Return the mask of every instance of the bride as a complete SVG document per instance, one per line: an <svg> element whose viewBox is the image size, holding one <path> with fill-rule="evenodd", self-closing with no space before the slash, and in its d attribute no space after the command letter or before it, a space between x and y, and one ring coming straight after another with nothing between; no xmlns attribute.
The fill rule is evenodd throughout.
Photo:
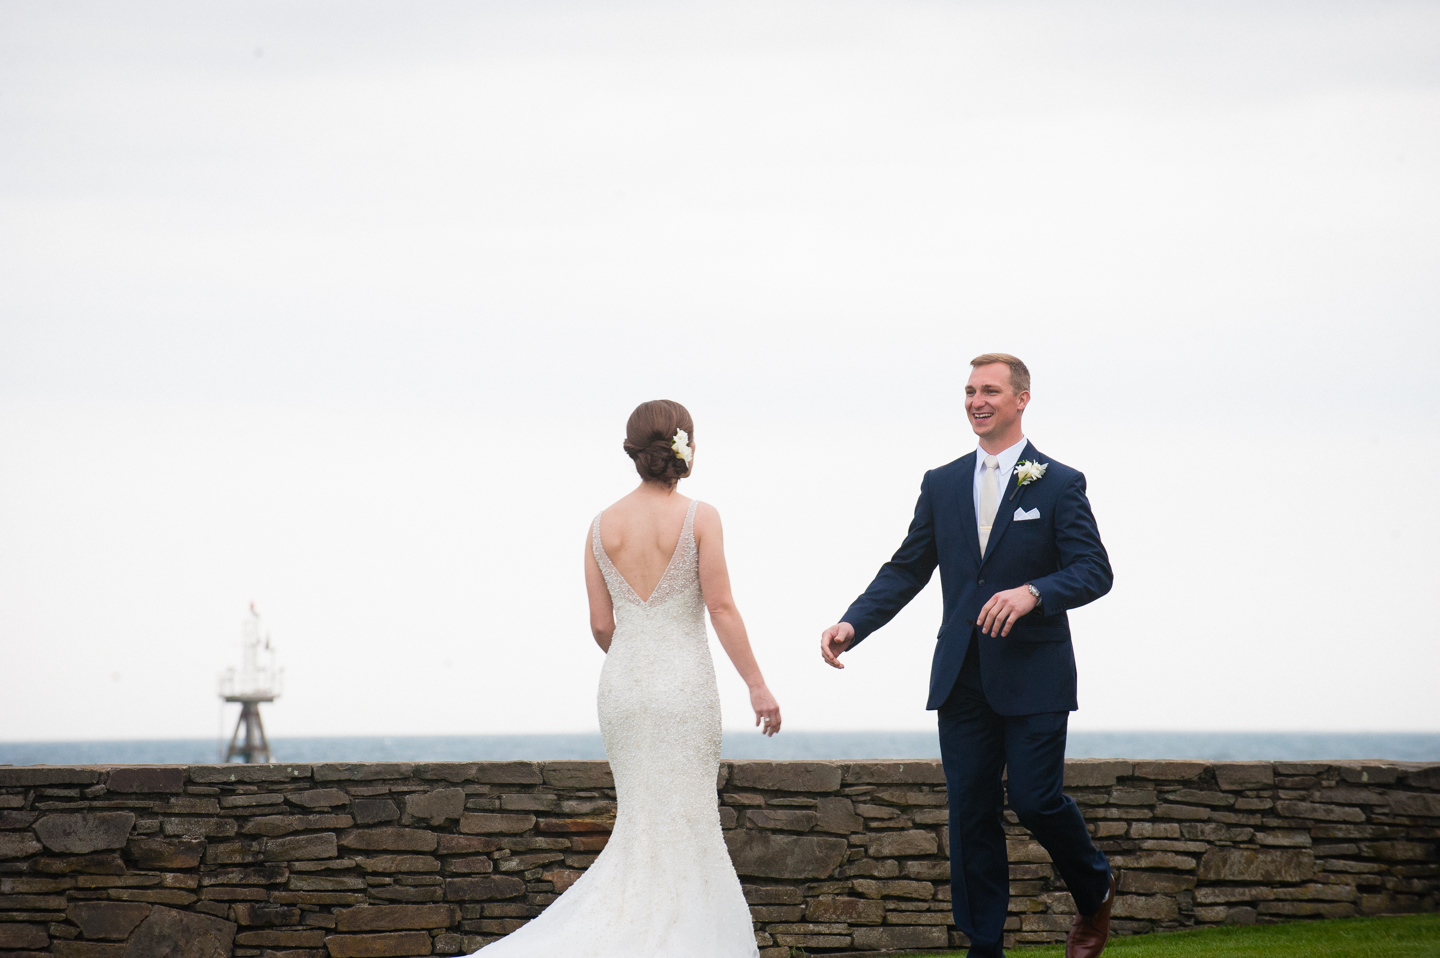
<svg viewBox="0 0 1440 958"><path fill-rule="evenodd" d="M721 743L721 709L703 618L706 609L723 648L748 686L757 724L767 736L780 731L780 708L764 682L730 591L719 515L713 507L679 495L677 481L691 475L694 451L692 418L681 404L659 399L639 405L630 416L624 446L642 480L638 488L596 516L587 539L585 564L592 633L607 656L598 686L599 721L616 788L618 808L614 831L605 849L580 879L533 921L477 953L492 958L748 958L758 955L748 907L722 837L715 794Z"/></svg>

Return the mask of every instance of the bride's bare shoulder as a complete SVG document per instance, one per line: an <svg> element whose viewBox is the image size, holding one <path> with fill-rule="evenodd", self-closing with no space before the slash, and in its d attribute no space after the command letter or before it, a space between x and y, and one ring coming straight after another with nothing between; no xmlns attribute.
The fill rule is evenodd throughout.
<svg viewBox="0 0 1440 958"><path fill-rule="evenodd" d="M637 514L643 509L633 492L617 500L604 508L600 514L603 520L615 519L619 521Z"/></svg>
<svg viewBox="0 0 1440 958"><path fill-rule="evenodd" d="M619 541L624 536L625 530L638 523L643 525L647 517L646 503L639 500L635 494L631 493L605 507L598 515L607 540Z"/></svg>
<svg viewBox="0 0 1440 958"><path fill-rule="evenodd" d="M720 533L722 527L720 515L717 509L710 503L702 501L697 504L696 508L693 528L697 538L703 538L706 534L715 533Z"/></svg>

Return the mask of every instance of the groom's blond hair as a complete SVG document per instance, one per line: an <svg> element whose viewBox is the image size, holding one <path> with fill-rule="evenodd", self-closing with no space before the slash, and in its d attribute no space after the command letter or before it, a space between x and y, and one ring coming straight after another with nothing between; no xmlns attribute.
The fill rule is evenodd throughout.
<svg viewBox="0 0 1440 958"><path fill-rule="evenodd" d="M1010 371L1010 382L1013 392L1017 394L1030 390L1030 373L1024 362L1011 354L994 352L980 355L970 361L972 368L998 363L1002 363L1008 366Z"/></svg>

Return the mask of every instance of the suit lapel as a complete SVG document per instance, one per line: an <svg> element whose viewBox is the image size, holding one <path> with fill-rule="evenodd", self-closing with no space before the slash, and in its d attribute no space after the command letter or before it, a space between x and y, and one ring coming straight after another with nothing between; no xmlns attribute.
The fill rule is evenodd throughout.
<svg viewBox="0 0 1440 958"><path fill-rule="evenodd" d="M995 519L988 541L982 564L994 555L1001 539L1011 522L1014 514L1024 496L1025 489L1018 484L1018 478L1013 468L999 502ZM1043 456L1028 441L1017 462L1026 461L1043 461Z"/></svg>
<svg viewBox="0 0 1440 958"><path fill-rule="evenodd" d="M962 470L963 480L960 491L961 534L968 546L977 565L981 564L981 554L978 535L977 519L974 502L974 475L977 453L973 452L960 460L964 465Z"/></svg>

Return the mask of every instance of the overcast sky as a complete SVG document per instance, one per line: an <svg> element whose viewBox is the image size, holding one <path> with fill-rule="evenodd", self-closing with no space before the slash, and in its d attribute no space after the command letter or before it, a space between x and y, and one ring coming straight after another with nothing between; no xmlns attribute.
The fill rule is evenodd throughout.
<svg viewBox="0 0 1440 958"><path fill-rule="evenodd" d="M651 397L681 400L696 417L696 477L681 488L721 510L737 598L790 729L920 729L939 606L938 582L835 672L821 665L816 643L902 539L923 472L974 448L961 405L970 356L994 349L1018 353L1035 375L1026 431L1041 451L1083 470L1117 576L1112 594L1073 615L1083 729L1440 730L1436 472L1440 459L1440 8L1430 2L994 2L54 3L5 0L0 23L0 740L199 737L217 733L216 673L234 660L248 602L266 614L288 681L266 718L272 736L591 731L601 654L589 638L580 561L590 518L636 481L619 445L630 408ZM721 660L727 728L748 724L743 687Z"/></svg>

